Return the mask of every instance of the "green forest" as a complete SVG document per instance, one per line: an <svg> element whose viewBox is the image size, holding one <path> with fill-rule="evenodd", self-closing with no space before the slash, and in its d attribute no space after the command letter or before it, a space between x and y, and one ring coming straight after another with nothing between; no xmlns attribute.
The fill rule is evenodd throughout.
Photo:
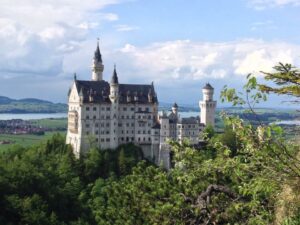
<svg viewBox="0 0 300 225"><path fill-rule="evenodd" d="M139 147L130 144L121 146L115 150L103 150L96 148L91 148L88 154L78 159L74 157L71 147L65 144L65 137L57 134L45 143L24 148L16 146L0 153L0 224L112 224L261 224L278 224L289 225L300 224L300 168L299 145L286 139L282 128L274 124L268 125L258 122L254 125L237 116L224 113L220 116L226 125L223 133L218 133L209 125L204 131L206 146L200 149L193 148L187 141L183 143L171 142L173 168L167 171L145 160ZM256 78L248 75L248 82L244 87L245 93L238 93L233 89L225 87L221 94L222 101L228 101L235 105L249 105L249 113L255 114L255 104L267 100L267 93L273 91L257 83ZM299 82L299 73L291 67L288 71L279 72L274 75L294 73ZM295 91L293 95L299 98L300 92ZM289 85L288 81L281 84Z"/></svg>

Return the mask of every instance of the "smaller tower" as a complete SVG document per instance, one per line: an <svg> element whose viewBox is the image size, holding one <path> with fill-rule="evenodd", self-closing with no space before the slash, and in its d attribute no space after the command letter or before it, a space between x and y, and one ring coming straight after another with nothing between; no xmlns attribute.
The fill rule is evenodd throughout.
<svg viewBox="0 0 300 225"><path fill-rule="evenodd" d="M178 115L178 106L176 102L175 102L173 106L172 107L172 111L177 117Z"/></svg>
<svg viewBox="0 0 300 225"><path fill-rule="evenodd" d="M99 39L98 39L96 51L95 51L93 60L92 69L92 80L95 81L100 81L104 78L103 77L104 66L102 62L102 57L100 52L99 43Z"/></svg>
<svg viewBox="0 0 300 225"><path fill-rule="evenodd" d="M201 116L200 114L201 122L202 123L204 123L206 125L210 124L211 125L214 127L215 123L215 117L216 101L213 100L214 88L208 83L203 87L202 91L203 95L203 100L201 101L199 101L199 106L201 110Z"/></svg>
<svg viewBox="0 0 300 225"><path fill-rule="evenodd" d="M117 102L118 98L118 93L119 87L118 78L116 70L116 65L114 65L114 69L112 77L110 84L110 93L109 97L112 103L113 103Z"/></svg>
<svg viewBox="0 0 300 225"><path fill-rule="evenodd" d="M118 146L118 129L119 105L119 87L118 78L116 70L116 66L114 66L114 69L112 77L110 84L110 93L109 97L111 101L110 129L110 148L113 149L117 148Z"/></svg>

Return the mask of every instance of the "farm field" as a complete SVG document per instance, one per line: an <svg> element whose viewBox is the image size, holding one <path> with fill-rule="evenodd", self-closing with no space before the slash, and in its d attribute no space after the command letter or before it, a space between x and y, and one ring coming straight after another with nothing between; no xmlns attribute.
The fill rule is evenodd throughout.
<svg viewBox="0 0 300 225"><path fill-rule="evenodd" d="M1 144L0 147L0 152L7 150L16 145L24 146L25 147L37 144L43 141L45 141L51 138L55 133L59 133L62 135L66 135L66 132L64 131L53 131L49 132L45 132L45 134L43 135L22 134L21 135L7 134L0 134L0 142L3 141L9 141L13 143L11 144Z"/></svg>

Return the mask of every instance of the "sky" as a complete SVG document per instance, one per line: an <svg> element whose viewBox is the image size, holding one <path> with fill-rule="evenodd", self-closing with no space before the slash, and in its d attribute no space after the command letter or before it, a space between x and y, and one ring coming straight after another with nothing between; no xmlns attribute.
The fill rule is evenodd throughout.
<svg viewBox="0 0 300 225"><path fill-rule="evenodd" d="M91 80L91 65L98 38L100 39L100 47L104 64L104 79L110 81L114 63L116 63L120 83L144 83L149 84L153 81L160 102L177 102L181 104L197 105L202 96L201 88L209 81L215 89L215 98L219 101L220 92L224 85L235 88L241 89L248 73L252 73L263 83L261 71L270 71L278 62L291 63L296 66L300 66L300 0L130 0L0 0L0 95L15 98L38 98L58 102L67 103L67 92L73 81L73 74L77 72L77 79ZM293 107L282 101L290 98L271 96L268 102L262 105L268 107Z"/></svg>

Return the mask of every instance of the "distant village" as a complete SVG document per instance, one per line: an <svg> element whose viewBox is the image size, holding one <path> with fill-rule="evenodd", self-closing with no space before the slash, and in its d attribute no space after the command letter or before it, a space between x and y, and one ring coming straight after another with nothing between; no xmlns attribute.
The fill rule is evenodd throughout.
<svg viewBox="0 0 300 225"><path fill-rule="evenodd" d="M40 135L44 135L46 131L52 131L53 129L45 127L40 126L29 120L16 119L12 119L10 120L0 120L0 134L5 134L22 135L27 134ZM0 145L5 144L11 144L14 142L10 140L0 140Z"/></svg>
<svg viewBox="0 0 300 225"><path fill-rule="evenodd" d="M14 119L10 120L0 120L0 134L30 134L43 135L45 131L49 130L49 129L38 126L33 125L31 121L19 119Z"/></svg>

